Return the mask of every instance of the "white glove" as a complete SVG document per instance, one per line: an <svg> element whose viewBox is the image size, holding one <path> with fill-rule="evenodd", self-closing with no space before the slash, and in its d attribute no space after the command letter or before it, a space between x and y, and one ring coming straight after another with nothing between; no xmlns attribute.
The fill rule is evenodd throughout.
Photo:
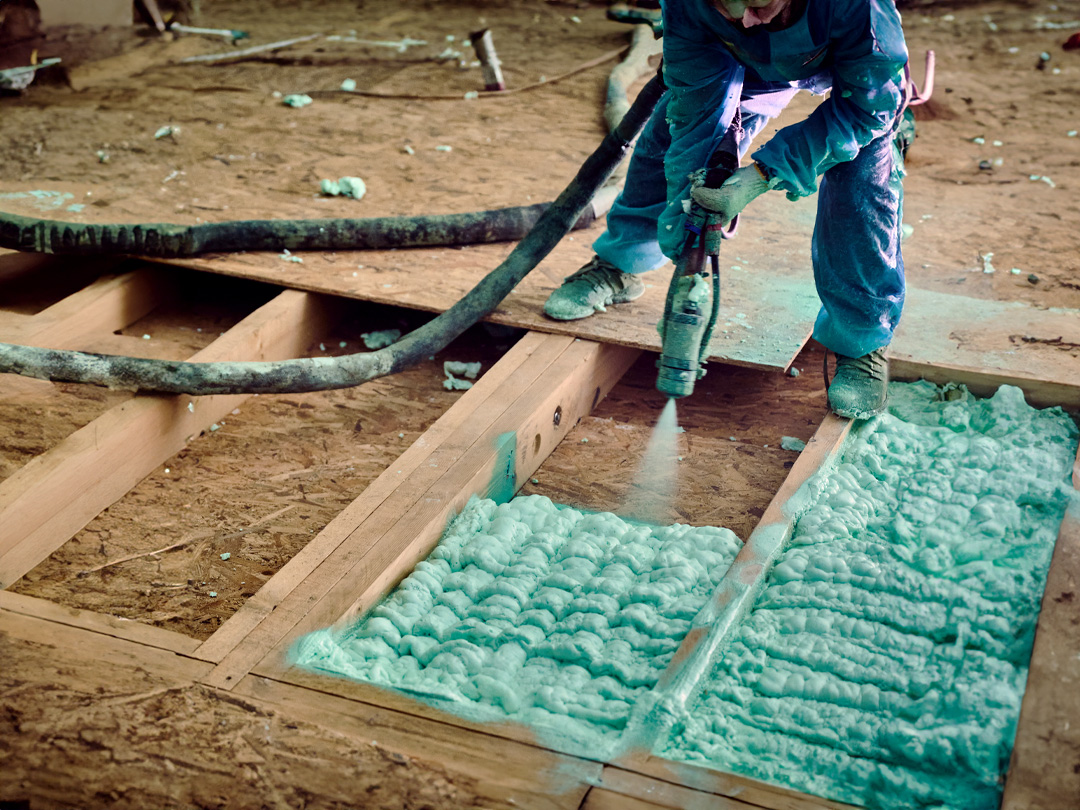
<svg viewBox="0 0 1080 810"><path fill-rule="evenodd" d="M726 227L749 203L769 189L768 181L755 163L737 170L720 188L708 188L700 185L691 189L691 199L702 207L712 212L719 214L721 223Z"/></svg>

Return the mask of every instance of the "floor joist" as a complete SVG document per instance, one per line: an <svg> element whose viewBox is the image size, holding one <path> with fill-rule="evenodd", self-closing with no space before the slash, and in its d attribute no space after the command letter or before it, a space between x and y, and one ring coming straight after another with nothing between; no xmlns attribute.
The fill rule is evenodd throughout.
<svg viewBox="0 0 1080 810"><path fill-rule="evenodd" d="M7 588L62 545L104 509L128 492L133 486L205 428L227 414L247 397L243 396L186 397L141 395L118 405L0 483L0 587ZM297 356L326 328L330 311L337 307L330 300L295 291L285 291L236 325L208 347L191 358L195 362L244 359L274 360ZM122 321L131 311L122 309Z"/></svg>
<svg viewBox="0 0 1080 810"><path fill-rule="evenodd" d="M635 360L638 350L530 332L388 469L204 643L166 630L7 592L0 593L0 628L8 639L88 646L119 667L171 669L172 682L303 715L349 736L380 740L393 750L433 760L482 781L493 803L576 808L694 806L807 810L842 805L707 768L653 757L647 744L607 765L542 745L525 726L471 723L385 689L289 669L286 652L301 634L337 622L346 623L375 603L432 550L448 520L472 494L511 495L538 467L580 417L588 413ZM187 438L234 407L238 398L195 399L192 414L185 398L138 397L108 413L0 484L1 578L6 588L183 444ZM1039 752L1066 708L1060 684L1074 682L1077 666L1056 656L1054 639L1067 633L1063 599L1080 574L1076 512L1063 523L1045 600L1004 806L1020 808L1037 796ZM801 456L713 599L713 614L733 621L767 571L772 553L790 530L793 517L785 506L793 493L834 457L850 424L829 416ZM271 358L299 354L326 324L332 305L307 293L287 291L236 326L195 359ZM152 307L156 289L152 274L131 274L103 281L80 297L93 317L82 325L68 299L44 311L65 326L70 344L102 339L101 332ZM688 637L661 684L671 687L692 657L707 655L704 626ZM16 320L24 335L38 316ZM81 500L62 495L81 488L88 494ZM147 445L152 449L131 454L131 447Z"/></svg>

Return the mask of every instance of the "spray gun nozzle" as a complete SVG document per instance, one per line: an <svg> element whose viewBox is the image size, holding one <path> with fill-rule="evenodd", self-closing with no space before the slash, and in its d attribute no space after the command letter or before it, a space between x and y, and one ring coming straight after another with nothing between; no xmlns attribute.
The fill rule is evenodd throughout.
<svg viewBox="0 0 1080 810"><path fill-rule="evenodd" d="M707 345L715 322L718 303L718 275L714 262L712 284L708 280L711 274L703 267L697 272L676 274L673 279L661 327L662 349L658 364L657 388L672 399L692 395L696 381L705 375L705 369L702 360L708 357Z"/></svg>

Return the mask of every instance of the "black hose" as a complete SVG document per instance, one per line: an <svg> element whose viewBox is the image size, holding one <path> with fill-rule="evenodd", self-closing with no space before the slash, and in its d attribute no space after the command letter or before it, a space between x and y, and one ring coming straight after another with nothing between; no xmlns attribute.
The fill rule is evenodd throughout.
<svg viewBox="0 0 1080 810"><path fill-rule="evenodd" d="M658 75L645 86L619 125L588 158L570 183L510 255L451 308L389 347L372 352L339 357L306 358L274 362L188 363L54 350L0 343L0 373L16 373L38 378L167 393L212 394L291 393L350 387L401 370L438 351L487 314L559 243L625 154L650 115L665 88Z"/></svg>
<svg viewBox="0 0 1080 810"><path fill-rule="evenodd" d="M298 220L253 220L185 225L162 223L128 224L80 224L0 213L0 247L26 252L96 256L129 254L155 258L185 258L205 253L247 251L353 250L471 244L521 240L539 221L551 203L537 204L467 213L407 217L347 218ZM571 227L577 229L590 226L598 216L592 207L586 207Z"/></svg>

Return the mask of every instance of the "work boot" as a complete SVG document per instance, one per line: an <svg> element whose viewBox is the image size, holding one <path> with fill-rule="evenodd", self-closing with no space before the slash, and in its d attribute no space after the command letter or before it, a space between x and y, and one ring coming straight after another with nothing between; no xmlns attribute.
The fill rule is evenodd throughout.
<svg viewBox="0 0 1080 810"><path fill-rule="evenodd" d="M591 261L575 273L565 279L562 285L549 296L544 308L545 313L552 318L565 321L585 318L597 311L604 312L607 305L628 302L639 298L644 292L644 283L635 275L621 272L618 268L595 255Z"/></svg>
<svg viewBox="0 0 1080 810"><path fill-rule="evenodd" d="M867 419L883 411L888 398L889 375L885 349L881 348L860 357L850 357L837 354L836 374L828 388L828 402L831 410L840 416L855 419Z"/></svg>

